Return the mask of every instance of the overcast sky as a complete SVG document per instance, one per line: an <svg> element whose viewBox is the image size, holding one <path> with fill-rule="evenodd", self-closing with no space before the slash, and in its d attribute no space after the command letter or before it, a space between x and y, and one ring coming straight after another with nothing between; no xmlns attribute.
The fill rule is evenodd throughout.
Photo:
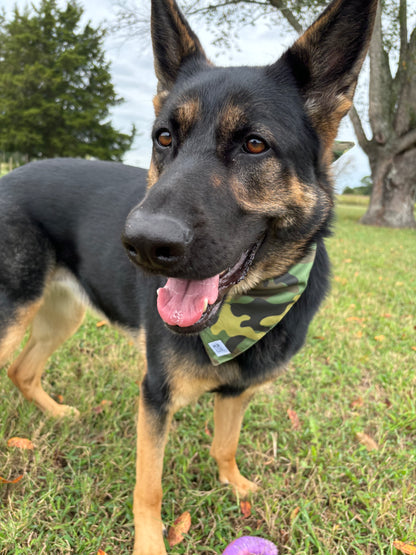
<svg viewBox="0 0 416 555"><path fill-rule="evenodd" d="M111 72L117 94L126 100L123 104L113 109L112 114L113 125L120 130L128 132L134 122L138 131L138 135L131 151L125 155L124 162L148 168L151 150L150 135L153 117L152 99L156 90L156 81L154 76L152 54L150 46L150 32L139 39L134 37L126 41L111 35L107 37L105 45L107 59L111 61ZM260 65L270 63L277 59L296 38L296 34L282 34L280 29L269 28L264 21L253 27L242 29L235 47L230 51L221 53L211 45L209 32L194 21L194 26L209 57L216 63L222 65ZM341 159L339 163L342 170L338 179L338 189L343 189L346 185L359 186L361 177L370 173L366 156L356 147ZM85 21L90 20L95 27L101 24L108 26L114 19L114 0L79 0L85 11ZM29 3L24 0L0 0L0 6L6 8L6 15L10 14L15 4L21 7ZM342 126L339 136L341 140L355 140L351 126L347 123ZM31 0L31 4L38 5L40 0ZM67 3L63 0L57 0L61 6ZM365 90L363 96L365 102Z"/></svg>

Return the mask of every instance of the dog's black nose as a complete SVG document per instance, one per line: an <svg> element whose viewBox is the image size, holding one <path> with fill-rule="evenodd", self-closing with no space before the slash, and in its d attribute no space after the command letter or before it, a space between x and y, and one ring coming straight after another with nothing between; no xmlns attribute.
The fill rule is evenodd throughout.
<svg viewBox="0 0 416 555"><path fill-rule="evenodd" d="M165 271L172 270L178 265L185 261L188 247L192 240L192 231L182 222L170 217L156 214L146 214L139 208L133 211L127 218L122 238L123 244L130 258L134 263L154 271Z"/></svg>

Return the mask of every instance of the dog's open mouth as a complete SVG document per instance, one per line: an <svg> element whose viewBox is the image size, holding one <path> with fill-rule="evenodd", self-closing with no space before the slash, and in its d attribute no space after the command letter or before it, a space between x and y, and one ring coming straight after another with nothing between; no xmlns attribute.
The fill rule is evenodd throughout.
<svg viewBox="0 0 416 555"><path fill-rule="evenodd" d="M255 245L243 254L234 266L212 277L202 280L190 280L174 278L169 278L165 286L158 290L157 306L159 314L164 322L176 332L185 334L198 333L208 326L214 319L215 315L218 311L227 292L246 277L262 241L260 239Z"/></svg>

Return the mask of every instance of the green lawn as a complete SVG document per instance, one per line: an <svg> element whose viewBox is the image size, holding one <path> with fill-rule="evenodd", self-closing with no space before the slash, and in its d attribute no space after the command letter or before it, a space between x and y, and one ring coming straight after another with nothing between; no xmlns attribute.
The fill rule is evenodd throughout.
<svg viewBox="0 0 416 555"><path fill-rule="evenodd" d="M277 543L280 555L397 554L392 541L416 542L416 232L363 227L356 223L366 207L341 201L334 237L327 241L333 263L333 289L312 325L305 348L296 356L287 372L251 404L244 422L238 458L243 473L259 482L263 489L252 498L252 515L245 519L231 491L217 482L215 463L208 456L212 426L212 399L207 395L197 405L177 413L166 454L163 518L170 525L184 510L192 514L192 526L186 540L170 552L177 554L220 554L227 544L241 534L260 535ZM25 474L17 484L0 484L0 555L95 555L100 548L110 555L128 554L132 547L132 491L134 483L135 417L141 364L139 355L123 336L107 327L96 327L96 319L89 317L85 326L51 359L45 379L45 388L82 410L80 423L50 421L22 399L4 374L0 382L0 476L9 480ZM7 439L16 436L33 439L35 451L23 451L7 447ZM301 428L295 431L287 414L288 409L297 412ZM377 449L369 450L359 439L376 442Z"/></svg>

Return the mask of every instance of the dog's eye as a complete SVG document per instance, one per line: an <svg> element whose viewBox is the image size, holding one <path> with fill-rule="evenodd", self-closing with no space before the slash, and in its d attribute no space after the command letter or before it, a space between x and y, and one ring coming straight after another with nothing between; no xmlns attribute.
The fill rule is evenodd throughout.
<svg viewBox="0 0 416 555"><path fill-rule="evenodd" d="M269 147L266 142L262 139L258 137L251 136L246 139L246 140L244 144L244 149L247 153L252 154L260 154L264 152L269 149Z"/></svg>
<svg viewBox="0 0 416 555"><path fill-rule="evenodd" d="M157 143L162 147L166 148L171 146L172 142L172 136L168 129L162 129L157 132L156 137Z"/></svg>

